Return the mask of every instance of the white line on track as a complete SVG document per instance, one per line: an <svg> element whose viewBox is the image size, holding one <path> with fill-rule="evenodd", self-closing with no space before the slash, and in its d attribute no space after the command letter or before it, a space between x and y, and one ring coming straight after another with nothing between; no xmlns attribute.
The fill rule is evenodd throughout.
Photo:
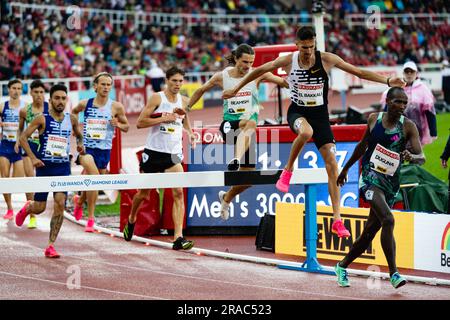
<svg viewBox="0 0 450 320"><path fill-rule="evenodd" d="M71 258L89 262L102 264L120 268L132 269L141 271L170 276L209 282L219 283L227 285L261 289L279 291L289 293L296 293L311 296L317 296L325 298L365 300L361 298L344 295L336 295L317 293L306 291L289 289L249 284L237 282L212 279L204 277L200 277L180 274L178 273L150 270L145 268L96 260L94 259L89 259L73 255L66 255L65 258ZM62 285L66 285L66 283L57 282L40 278L30 277L2 271L0 269L0 273L27 279L52 283ZM163 300L165 299L160 297L146 296L132 293L118 292L120 294L133 295L146 298ZM15 241L17 244L37 250L41 252L41 248L28 244L24 244L19 241ZM112 290L82 286L83 288L114 293Z"/></svg>
<svg viewBox="0 0 450 320"><path fill-rule="evenodd" d="M132 269L141 271L154 273L158 274L184 278L209 282L212 282L236 286L248 287L253 288L270 290L286 292L291 293L296 293L310 295L314 295L331 298L347 299L360 300L365 300L358 297L353 297L345 295L333 295L329 294L315 293L308 291L297 290L258 285L246 284L245 283L228 281L213 279L202 277L185 275L171 272L167 272L151 270L144 268L102 261L97 260L93 259L89 259L73 256L71 257L90 262L100 263L117 267Z"/></svg>
<svg viewBox="0 0 450 320"><path fill-rule="evenodd" d="M114 294L125 295L142 298L144 298L156 300L168 300L160 297L149 296L132 293L119 291L110 290L106 289L87 286L80 286L79 288L98 291L103 292ZM31 277L12 273L8 272L0 271L0 274L29 280L37 281L54 284L59 285L61 285L67 287L67 283L38 278L36 277Z"/></svg>

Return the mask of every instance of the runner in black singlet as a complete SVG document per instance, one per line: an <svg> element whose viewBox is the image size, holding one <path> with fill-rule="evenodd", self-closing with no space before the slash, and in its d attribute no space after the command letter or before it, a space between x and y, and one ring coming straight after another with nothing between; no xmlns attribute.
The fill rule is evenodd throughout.
<svg viewBox="0 0 450 320"><path fill-rule="evenodd" d="M277 189L283 192L288 192L294 164L305 144L312 137L325 162L329 178L328 187L334 214L334 221L332 225L332 231L340 237L347 237L351 235L345 227L340 216L340 188L335 184L338 174L338 168L335 156L336 148L334 139L329 122L327 97L328 93L328 72L335 67L364 79L382 83L391 86L398 86L402 87L406 84L399 78L389 78L370 71L358 68L346 62L334 53L315 51L315 42L316 36L314 30L310 27L301 27L296 33L296 43L298 51L288 55L282 56L255 69L246 76L235 88L223 92L223 99L232 98L241 88L261 75L282 67L288 75L288 81L290 88L290 98L292 102L288 112L288 122L290 127L297 136L292 145L288 161L276 185Z"/></svg>

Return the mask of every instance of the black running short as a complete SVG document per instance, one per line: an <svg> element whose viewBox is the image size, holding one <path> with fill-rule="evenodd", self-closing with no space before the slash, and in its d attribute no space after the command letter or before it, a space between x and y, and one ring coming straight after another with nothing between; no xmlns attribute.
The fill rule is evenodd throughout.
<svg viewBox="0 0 450 320"><path fill-rule="evenodd" d="M306 112L304 107L299 107L296 103L291 103L290 108L289 106L287 117L288 123L292 131L297 134L297 131L294 126L297 119L301 117L305 118L313 129L313 139L317 149L328 143L332 143L335 144L335 140L332 132L329 120L328 112L326 110L319 112Z"/></svg>
<svg viewBox="0 0 450 320"><path fill-rule="evenodd" d="M148 173L152 173L165 172L165 170L170 168L179 163L181 163L181 160L178 155L174 154L164 153L148 149L144 149L141 160L140 165L141 172Z"/></svg>
<svg viewBox="0 0 450 320"><path fill-rule="evenodd" d="M220 131L224 140L226 144L232 144L236 145L237 141L237 138L240 133L239 124L241 120L237 120L231 121L224 120L220 126ZM249 148L245 153L243 157L245 159L240 159L240 167L251 168L256 168L256 135L252 135L252 136Z"/></svg>

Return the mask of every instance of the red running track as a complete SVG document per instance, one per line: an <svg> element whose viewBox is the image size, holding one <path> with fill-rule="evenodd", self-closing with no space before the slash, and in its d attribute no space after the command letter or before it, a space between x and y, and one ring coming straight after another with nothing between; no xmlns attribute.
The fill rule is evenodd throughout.
<svg viewBox="0 0 450 320"><path fill-rule="evenodd" d="M0 221L0 299L32 299L45 300L64 299L121 300L138 299L161 300L363 300L380 299L384 300L421 299L439 300L450 298L450 287L434 286L410 283L398 290L393 289L388 281L380 281L379 286L368 286L368 279L363 277L350 277L351 288L338 288L335 276L313 274L279 269L274 266L257 264L207 256L200 256L186 252L180 252L134 242L128 243L121 238L113 237L101 233L87 234L82 227L66 220L62 228L55 248L63 256L59 259L49 259L44 257L43 252L47 242L49 227L49 213L39 216L38 229L30 230L16 227L13 222ZM235 252L235 240L220 237L212 241ZM201 247L212 240L207 237L197 238L197 247Z"/></svg>

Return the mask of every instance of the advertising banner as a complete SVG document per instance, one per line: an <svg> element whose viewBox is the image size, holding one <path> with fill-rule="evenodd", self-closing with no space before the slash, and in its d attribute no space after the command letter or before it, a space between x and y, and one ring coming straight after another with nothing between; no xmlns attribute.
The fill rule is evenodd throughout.
<svg viewBox="0 0 450 320"><path fill-rule="evenodd" d="M220 203L217 195L221 189L225 191L229 188L189 188L187 192L187 226L257 226L264 213L275 214L275 204L280 201L292 203L304 203L304 185L291 185L289 192L285 194L278 191L274 185L262 185L249 188L234 199L230 206L230 218L224 222L220 217ZM186 160L188 171L215 171L226 170L226 165L234 156L233 145L224 145L220 132L216 129L204 132L202 137L197 139L199 143L195 149L188 148ZM289 128L263 128L258 128L258 141L256 155L256 169L282 169L288 160L292 141ZM341 189L341 206L358 207L358 188L359 168L357 164L349 170L348 183ZM325 163L314 143L307 143L301 153L294 168L325 168ZM336 142L336 159L340 168L349 159L357 143L358 142ZM323 184L318 187L317 195L319 204L331 205L327 184Z"/></svg>
<svg viewBox="0 0 450 320"><path fill-rule="evenodd" d="M331 228L333 221L333 212L331 206L317 206L317 228L318 232L317 249L317 257L320 258L339 261L348 253L353 243L361 234L366 223L369 212L368 208L347 208L341 207L341 214L344 224L351 234L349 238L340 238L335 234L331 232ZM275 252L278 254L286 254L306 257L306 247L304 227L304 204L295 204L278 202L276 205L275 232ZM395 226L394 233L396 242L397 266L404 268L414 268L414 237L416 233L414 229L414 213L406 212L394 212L395 222ZM380 239L380 232L378 232L368 249L354 262L372 265L380 265L387 266L387 262L382 249Z"/></svg>
<svg viewBox="0 0 450 320"><path fill-rule="evenodd" d="M450 215L442 214L415 213L414 233L415 235L414 243L415 255L415 269L450 273Z"/></svg>

